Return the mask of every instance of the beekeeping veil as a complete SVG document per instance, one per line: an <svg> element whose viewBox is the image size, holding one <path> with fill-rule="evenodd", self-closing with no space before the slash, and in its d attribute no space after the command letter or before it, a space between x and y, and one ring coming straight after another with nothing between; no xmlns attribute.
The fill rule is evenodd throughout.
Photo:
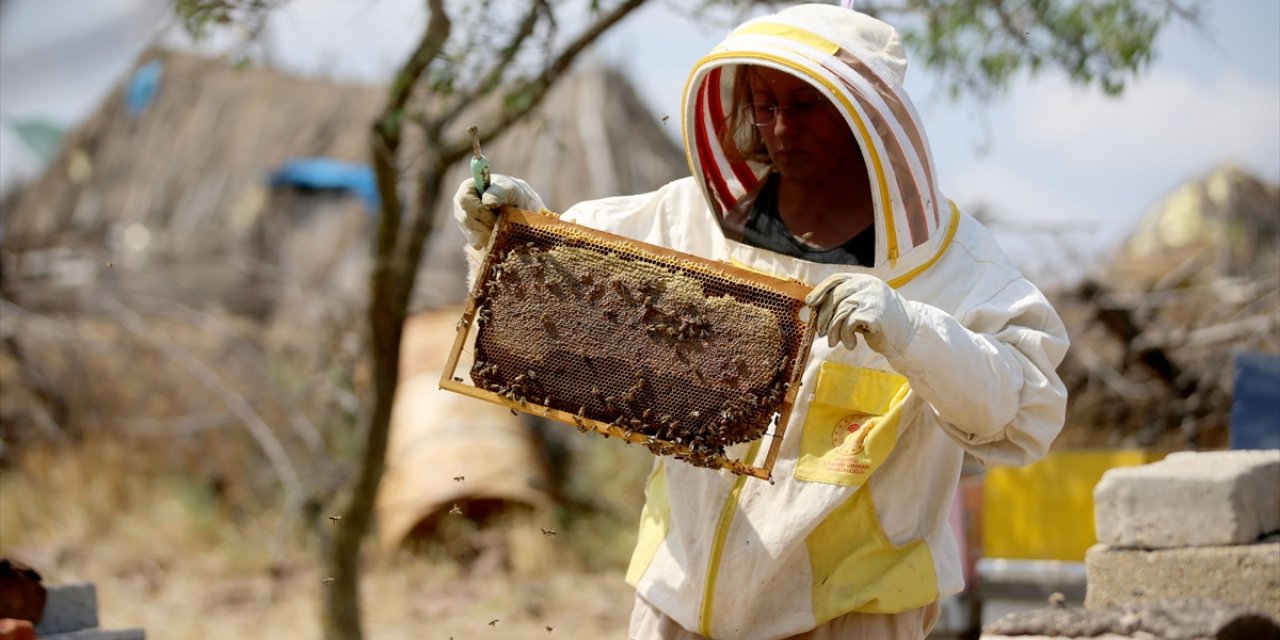
<svg viewBox="0 0 1280 640"><path fill-rule="evenodd" d="M945 227L949 212L935 179L931 155L923 128L902 84L907 62L898 32L883 22L842 6L805 4L743 23L695 65L684 90L682 115L686 156L708 203L728 238L741 239L745 220L735 210L745 196L753 192L769 171L768 163L738 159L721 144L735 106L735 82L739 65L758 65L786 72L812 85L838 108L860 145L869 176L876 217L877 247L875 265L893 264ZM739 127L753 127L749 119L738 119Z"/></svg>

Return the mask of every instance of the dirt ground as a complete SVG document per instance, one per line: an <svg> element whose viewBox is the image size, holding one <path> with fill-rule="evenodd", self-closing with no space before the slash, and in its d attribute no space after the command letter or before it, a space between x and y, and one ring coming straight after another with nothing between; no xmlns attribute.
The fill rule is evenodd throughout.
<svg viewBox="0 0 1280 640"><path fill-rule="evenodd" d="M235 638L311 639L321 637L320 601L323 579L318 563L301 560L267 567L239 566L223 548L173 556L157 547L154 560L122 561L137 552L133 549L116 550L109 544L61 552L52 561L56 569L41 568L46 584L91 581L98 589L100 626L106 629L144 627L148 638L197 640ZM464 573L455 565L412 556L374 561L366 570L362 584L363 620L366 639L575 638L623 638L633 593L618 573L549 572L541 575L518 576L502 572ZM43 565L52 564L40 550L8 550Z"/></svg>

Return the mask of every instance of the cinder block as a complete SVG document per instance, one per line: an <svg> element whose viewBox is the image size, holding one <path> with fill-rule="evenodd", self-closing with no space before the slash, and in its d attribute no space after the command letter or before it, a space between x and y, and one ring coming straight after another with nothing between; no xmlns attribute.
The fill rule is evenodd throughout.
<svg viewBox="0 0 1280 640"><path fill-rule="evenodd" d="M38 640L145 640L145 631L140 628L129 628L131 629L112 630L92 629L49 635L40 635Z"/></svg>
<svg viewBox="0 0 1280 640"><path fill-rule="evenodd" d="M1263 535L1280 530L1280 450L1260 451L1175 452L1159 462L1139 466L1115 468L1106 472L1094 489L1094 516L1098 542L1115 547L1154 548L1241 544L1255 542Z"/></svg>
<svg viewBox="0 0 1280 640"><path fill-rule="evenodd" d="M1104 609L1182 599L1202 599L1260 612L1280 622L1280 537L1273 536L1265 542L1243 545L1147 550L1122 549L1100 545L1093 546L1086 555L1087 586L1085 604L1089 609Z"/></svg>
<svg viewBox="0 0 1280 640"><path fill-rule="evenodd" d="M95 584L86 582L47 586L47 598L43 615L35 630L39 637L96 628L99 623Z"/></svg>
<svg viewBox="0 0 1280 640"><path fill-rule="evenodd" d="M1235 606L1198 599L1186 599L1125 606L1113 609L1088 609L1060 605L1012 613L982 627L982 640L1013 638L1020 640L1053 638L1154 640L1259 640L1280 638L1280 625L1266 615Z"/></svg>

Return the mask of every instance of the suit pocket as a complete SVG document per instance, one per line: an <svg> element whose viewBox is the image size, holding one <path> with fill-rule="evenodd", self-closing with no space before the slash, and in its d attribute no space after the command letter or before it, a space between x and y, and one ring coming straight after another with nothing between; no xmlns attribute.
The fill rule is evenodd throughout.
<svg viewBox="0 0 1280 640"><path fill-rule="evenodd" d="M896 444L902 406L910 390L906 378L894 373L828 361L820 365L813 397L803 425L800 449L794 475L799 480L860 487L892 451Z"/></svg>

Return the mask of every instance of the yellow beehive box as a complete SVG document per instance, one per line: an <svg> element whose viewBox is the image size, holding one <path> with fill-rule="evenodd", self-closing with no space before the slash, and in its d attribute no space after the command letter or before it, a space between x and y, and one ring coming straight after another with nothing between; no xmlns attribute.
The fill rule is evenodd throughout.
<svg viewBox="0 0 1280 640"><path fill-rule="evenodd" d="M1054 560L1083 563L1086 550L1096 543L1093 506L1093 489L1104 473L1112 468L1145 464L1160 459L1163 454L1142 450L1108 450L1104 451L1072 451L1052 452L1040 461L1022 468L998 467L987 472L984 482L982 528L983 556L993 558Z"/></svg>

